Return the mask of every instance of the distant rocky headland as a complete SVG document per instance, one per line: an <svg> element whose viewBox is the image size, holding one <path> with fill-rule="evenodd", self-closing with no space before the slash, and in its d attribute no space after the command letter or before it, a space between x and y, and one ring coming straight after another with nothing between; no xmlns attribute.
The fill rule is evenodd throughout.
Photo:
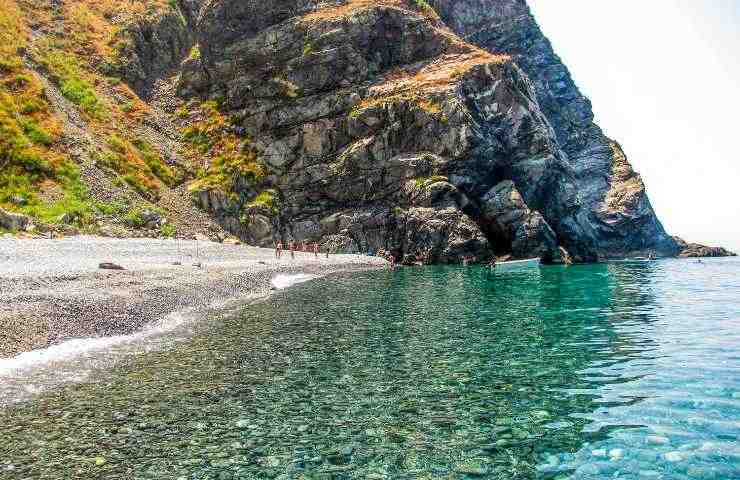
<svg viewBox="0 0 740 480"><path fill-rule="evenodd" d="M691 244L667 234L651 207L644 185L617 142L605 136L593 119L593 112L539 28L524 0L277 0L262 2L235 0L170 0L117 2L85 0L0 0L0 228L7 232L46 236L84 233L117 237L237 238L254 246L272 246L276 241L320 242L323 249L349 253L386 250L405 263L457 263L466 258L485 262L493 256L540 257L549 262L593 262L625 257L723 256L732 252Z"/></svg>

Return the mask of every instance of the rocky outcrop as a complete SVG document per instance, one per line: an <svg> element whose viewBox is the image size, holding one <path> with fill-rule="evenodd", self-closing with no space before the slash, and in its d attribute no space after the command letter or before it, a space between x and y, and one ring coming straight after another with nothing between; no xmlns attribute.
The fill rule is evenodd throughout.
<svg viewBox="0 0 740 480"><path fill-rule="evenodd" d="M223 98L223 109L235 119L237 131L251 138L270 174L259 185L243 181L236 195L225 199L208 192L199 196L200 204L216 213L231 231L248 241L270 245L274 240L323 241L326 247L350 251L385 250L406 261L458 262L462 256L484 261L492 255L539 256L547 260L591 261L639 254L674 255L680 250L653 213L640 177L633 171L618 144L605 137L594 121L588 100L581 95L521 0L431 1L440 16L419 2L350 0L320 2L313 0L281 0L270 2L214 0L203 5L196 28L201 55L185 62L179 88L182 95ZM265 188L278 193L275 211L253 211L252 200Z"/></svg>
<svg viewBox="0 0 740 480"><path fill-rule="evenodd" d="M538 256L544 258L551 258L557 252L558 244L555 233L540 213L529 209L522 197L511 180L505 180L493 187L483 198L482 218L492 231L493 237L505 240L503 247L504 252L509 244L511 253L514 257Z"/></svg>
<svg viewBox="0 0 740 480"><path fill-rule="evenodd" d="M200 7L200 0L183 0L180 6L176 6L130 23L118 34L122 41L118 55L120 62L115 68L124 80L140 95L146 99L153 85L157 80L171 74L189 54L194 43L194 32L190 22L194 22Z"/></svg>
<svg viewBox="0 0 740 480"><path fill-rule="evenodd" d="M678 237L673 237L680 249L679 258L693 258L716 257L726 257L737 256L737 254L721 247L710 247L694 243L689 244L684 240Z"/></svg>
<svg viewBox="0 0 740 480"><path fill-rule="evenodd" d="M12 231L24 231L32 226L31 218L27 216L10 212L0 209L0 228Z"/></svg>
<svg viewBox="0 0 740 480"><path fill-rule="evenodd" d="M432 0L431 2L448 25L466 40L490 51L510 54L531 81L538 105L553 130L564 161L572 171L580 200L582 221L592 226L587 239L593 246L598 258L651 254L671 256L680 251L672 238L667 235L652 208L640 177L632 169L619 145L605 136L595 123L590 101L583 96L573 81L568 70L553 50L550 43L542 33L524 0Z"/></svg>

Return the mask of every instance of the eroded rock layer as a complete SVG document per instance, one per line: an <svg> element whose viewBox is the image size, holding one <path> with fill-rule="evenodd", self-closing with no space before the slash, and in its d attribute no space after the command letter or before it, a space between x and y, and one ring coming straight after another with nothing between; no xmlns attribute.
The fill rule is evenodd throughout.
<svg viewBox="0 0 740 480"><path fill-rule="evenodd" d="M416 1L316 0L283 0L271 1L213 0L204 4L193 26L201 54L185 63L179 86L181 95L223 99L221 108L235 119L237 134L250 138L269 173L258 182L240 182L237 195L225 196L216 190L199 193L200 204L214 212L231 230L251 242L270 246L276 239L317 242L346 251L386 250L407 261L456 262L467 256L482 262L492 255L535 256L558 262L566 252L579 262L638 254L676 255L678 244L667 235L653 212L640 177L632 169L618 144L607 138L594 123L589 102L577 90L568 73L540 31L523 0L430 1L436 11ZM270 209L253 202L267 191L276 198Z"/></svg>

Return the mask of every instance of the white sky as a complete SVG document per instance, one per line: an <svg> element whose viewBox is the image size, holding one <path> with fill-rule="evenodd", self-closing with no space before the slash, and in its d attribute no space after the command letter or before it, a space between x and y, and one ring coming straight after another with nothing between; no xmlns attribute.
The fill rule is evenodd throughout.
<svg viewBox="0 0 740 480"><path fill-rule="evenodd" d="M608 135L621 143L635 169L642 174L653 206L668 232L692 241L720 245L740 251L740 0L529 0L533 13L582 92L592 101L597 122Z"/></svg>

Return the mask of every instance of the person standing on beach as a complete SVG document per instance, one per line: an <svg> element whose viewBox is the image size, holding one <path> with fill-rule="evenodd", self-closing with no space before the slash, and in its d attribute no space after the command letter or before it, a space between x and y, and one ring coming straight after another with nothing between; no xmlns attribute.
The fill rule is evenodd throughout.
<svg viewBox="0 0 740 480"><path fill-rule="evenodd" d="M276 258L281 258L282 251L283 249L283 245L281 241L278 241L277 245L276 246Z"/></svg>
<svg viewBox="0 0 740 480"><path fill-rule="evenodd" d="M317 257L318 259L319 249L319 244L317 243L315 243L313 247L313 250L316 258Z"/></svg>
<svg viewBox="0 0 740 480"><path fill-rule="evenodd" d="M295 257L295 242L291 240L289 244L290 251L291 255L291 258L294 259Z"/></svg>

